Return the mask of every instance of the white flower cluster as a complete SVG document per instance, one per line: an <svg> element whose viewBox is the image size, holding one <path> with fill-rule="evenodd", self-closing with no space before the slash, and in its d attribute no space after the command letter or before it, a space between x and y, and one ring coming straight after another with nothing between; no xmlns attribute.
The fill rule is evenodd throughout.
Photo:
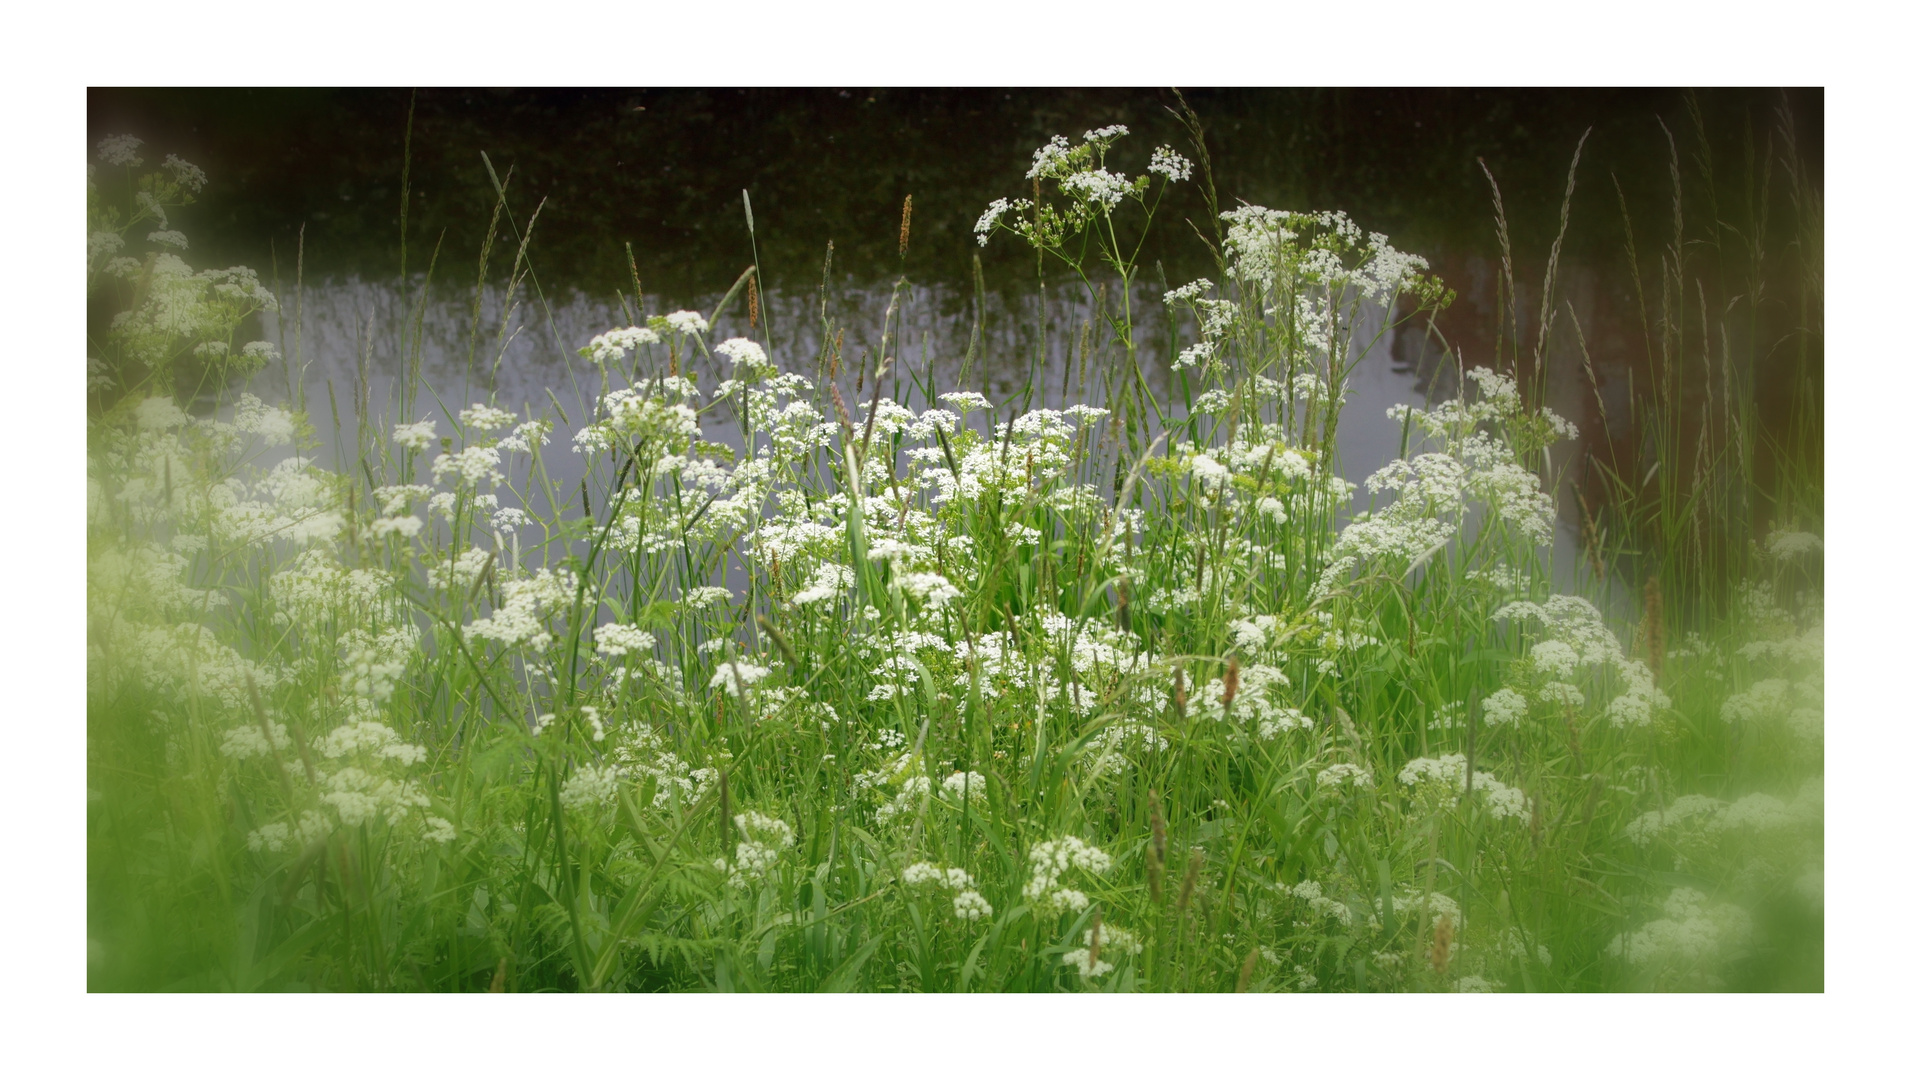
<svg viewBox="0 0 1911 1080"><path fill-rule="evenodd" d="M1348 928L1354 927L1354 915L1347 905L1328 896L1320 882L1304 880L1291 886L1276 881L1272 886L1275 891L1302 901L1312 916L1329 918Z"/></svg>
<svg viewBox="0 0 1911 1080"><path fill-rule="evenodd" d="M772 377L778 373L762 346L748 339L739 337L729 339L716 346L712 351L731 360L737 378L750 381Z"/></svg>
<svg viewBox="0 0 1911 1080"><path fill-rule="evenodd" d="M622 445L650 444L663 454L682 454L700 434L696 410L677 398L686 397L687 384L667 385L668 379L646 386L652 393L632 388L613 391L601 401L602 419L579 430L573 438L575 453L595 453Z"/></svg>
<svg viewBox="0 0 1911 1080"><path fill-rule="evenodd" d="M555 638L545 621L549 616L564 609L575 588L574 575L567 569L556 575L548 569L539 569L533 576L514 578L504 578L501 582L503 604L488 615L475 620L465 629L472 638L492 640L508 648L526 645L540 652L551 647Z"/></svg>
<svg viewBox="0 0 1911 1080"><path fill-rule="evenodd" d="M1136 187L1123 174L1103 169L1095 169L1070 174L1061 180L1060 186L1063 191L1084 202L1094 204L1106 211L1112 211L1125 198L1136 194Z"/></svg>
<svg viewBox="0 0 1911 1080"><path fill-rule="evenodd" d="M1344 784L1352 788L1372 788L1374 783L1373 775L1369 769L1359 764L1341 763L1323 767L1316 774L1316 783L1323 788L1335 787Z"/></svg>
<svg viewBox="0 0 1911 1080"><path fill-rule="evenodd" d="M1402 784L1416 789L1416 793L1430 806L1440 809L1451 809L1457 806L1467 784L1467 761L1463 754L1449 754L1436 758L1416 758L1407 763L1397 778ZM1527 812L1528 804L1524 793L1497 780L1491 772L1474 767L1471 774L1471 788L1489 814L1496 819L1516 818Z"/></svg>
<svg viewBox="0 0 1911 1080"><path fill-rule="evenodd" d="M700 334L707 332L709 328L707 321L697 311L680 310L661 317L662 324L670 330L681 335ZM659 320L653 318L653 325Z"/></svg>
<svg viewBox="0 0 1911 1080"><path fill-rule="evenodd" d="M515 414L484 403L475 403L468 408L460 411L459 419L461 424L471 430L481 433L486 433L511 426L516 420Z"/></svg>
<svg viewBox="0 0 1911 1080"><path fill-rule="evenodd" d="M1193 166L1190 161L1169 147L1163 146L1154 150L1148 170L1161 175L1169 182L1184 181L1192 176Z"/></svg>
<svg viewBox="0 0 1911 1080"><path fill-rule="evenodd" d="M838 564L825 562L816 567L804 588L791 596L791 604L799 606L813 604L841 597L855 581L854 572L849 568Z"/></svg>
<svg viewBox="0 0 1911 1080"><path fill-rule="evenodd" d="M585 764L579 766L565 781L560 790L559 801L566 810L575 814L614 803L617 798L622 770L611 764L598 765Z"/></svg>
<svg viewBox="0 0 1911 1080"><path fill-rule="evenodd" d="M1517 727L1527 714L1528 704L1524 696L1513 690L1502 688L1482 700L1482 720L1488 727L1503 726Z"/></svg>
<svg viewBox="0 0 1911 1080"><path fill-rule="evenodd" d="M138 156L137 151L143 144L143 140L131 135L113 135L102 139L97 145L98 156L101 163L111 166L136 167L143 164L143 159Z"/></svg>
<svg viewBox="0 0 1911 1080"><path fill-rule="evenodd" d="M986 798L987 786L986 777L978 772L960 771L945 777L940 786L941 797L953 803L980 802Z"/></svg>
<svg viewBox="0 0 1911 1080"><path fill-rule="evenodd" d="M632 653L645 654L656 646L655 635L638 627L622 624L606 624L598 627L594 633L596 651L606 658L620 658Z"/></svg>
<svg viewBox="0 0 1911 1080"><path fill-rule="evenodd" d="M1760 833L1783 829L1812 820L1817 808L1814 802L1820 790L1807 786L1792 803L1766 793L1750 793L1729 804L1708 796L1693 794L1680 796L1662 810L1649 811L1627 824L1623 833L1635 843L1641 845L1663 839L1677 844L1694 840L1707 841L1719 833L1739 830Z"/></svg>
<svg viewBox="0 0 1911 1080"><path fill-rule="evenodd" d="M771 674L770 668L739 660L717 665L708 686L709 690L718 690L732 697L741 697L748 688Z"/></svg>
<svg viewBox="0 0 1911 1080"><path fill-rule="evenodd" d="M497 441L499 449L529 454L533 445L539 446L548 445L552 425L547 420L532 420L518 425L510 435Z"/></svg>
<svg viewBox="0 0 1911 1080"><path fill-rule="evenodd" d="M661 339L657 332L647 327L630 327L607 331L594 337L588 345L579 350L579 354L594 363L601 365L621 361L631 352L642 346L660 343Z"/></svg>
<svg viewBox="0 0 1911 1080"><path fill-rule="evenodd" d="M422 451L438 440L435 420L426 419L417 422L395 425L392 440L394 444L411 451Z"/></svg>
<svg viewBox="0 0 1911 1080"><path fill-rule="evenodd" d="M483 484L496 484L503 481L500 453L496 447L479 445L467 447L455 453L441 453L433 462L432 468L434 483L444 483L448 476L457 486L471 486Z"/></svg>
<svg viewBox="0 0 1911 1080"><path fill-rule="evenodd" d="M1711 901L1704 892L1688 887L1675 888L1660 905L1665 918L1648 922L1637 931L1616 936L1607 947L1607 955L1643 968L1658 965L1706 965L1729 959L1751 938L1752 920L1744 910L1728 903Z"/></svg>
<svg viewBox="0 0 1911 1080"><path fill-rule="evenodd" d="M1608 720L1616 727L1635 727L1649 723L1655 710L1662 711L1671 707L1671 698L1656 687L1650 667L1644 661L1628 660L1619 664L1620 675L1626 686L1625 692L1614 697L1608 704Z"/></svg>
<svg viewBox="0 0 1911 1080"><path fill-rule="evenodd" d="M1797 560L1823 551L1823 540L1815 534L1799 531L1775 531L1768 536L1765 545L1767 553L1774 559L1780 562Z"/></svg>
<svg viewBox="0 0 1911 1080"><path fill-rule="evenodd" d="M1035 844L1030 853L1028 877L1023 890L1024 897L1040 907L1081 912L1089 906L1089 898L1077 889L1062 887L1062 876L1075 868L1097 875L1106 874L1113 862L1106 853L1073 835Z"/></svg>
<svg viewBox="0 0 1911 1080"><path fill-rule="evenodd" d="M1291 681L1279 668L1270 664L1255 663L1239 668L1235 694L1231 702L1227 701L1227 680L1224 676L1210 680L1190 695L1189 707L1192 714L1202 719L1214 721L1232 719L1257 730L1263 738L1298 729L1312 730L1313 720L1279 701Z"/></svg>
<svg viewBox="0 0 1911 1080"><path fill-rule="evenodd" d="M1229 227L1223 244L1232 276L1273 293L1302 284L1319 286L1336 292L1351 289L1367 300L1390 300L1396 293L1424 291L1432 283L1424 276L1429 267L1425 259L1393 249L1384 233L1365 233L1342 212L1303 213L1246 205L1220 215Z"/></svg>
<svg viewBox="0 0 1911 1080"><path fill-rule="evenodd" d="M1110 958L1117 959L1138 955L1142 950L1141 940L1134 934L1112 924L1098 923L1084 931L1084 946L1062 954L1061 964L1075 967L1083 981L1111 974L1116 968Z"/></svg>
<svg viewBox="0 0 1911 1080"><path fill-rule="evenodd" d="M1026 199L1011 200L1006 198L998 198L991 203L979 217L974 227L974 232L979 246L986 247L990 237L1002 218L1008 213L1025 209L1032 204Z"/></svg>
<svg viewBox="0 0 1911 1080"><path fill-rule="evenodd" d="M877 825L888 825L905 818L910 810L926 811L927 797L932 788L928 777L913 774L902 780L894 797L876 810L874 817Z"/></svg>
<svg viewBox="0 0 1911 1080"><path fill-rule="evenodd" d="M728 883L734 888L742 888L755 881L761 880L776 864L781 853L794 843L794 832L786 822L754 811L745 811L734 816L733 821L744 838L737 843L734 862L720 858L713 861L718 872L726 875Z"/></svg>
<svg viewBox="0 0 1911 1080"><path fill-rule="evenodd" d="M939 888L956 894L952 899L953 914L960 920L973 922L992 917L993 907L975 887L974 879L962 868L943 868L927 862L918 862L904 869L901 876L904 883L911 886L929 886Z"/></svg>

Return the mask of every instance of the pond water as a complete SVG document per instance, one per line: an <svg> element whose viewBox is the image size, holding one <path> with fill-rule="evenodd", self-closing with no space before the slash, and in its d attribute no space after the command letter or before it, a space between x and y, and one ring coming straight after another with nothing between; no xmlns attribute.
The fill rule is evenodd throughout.
<svg viewBox="0 0 1911 1080"><path fill-rule="evenodd" d="M394 388L412 362L430 392L418 409L442 417L495 391L499 405L562 416L548 458L561 481L577 480L568 434L602 388L576 350L603 330L624 325L641 288L644 311L710 310L746 266L762 267L764 326L752 331L739 302L709 335L766 337L782 367L813 376L821 342L823 263L832 261L828 299L848 371L876 355L894 296L892 339L905 399L955 387L974 337L978 345L967 383L1000 404L1032 384L1030 408L1096 400L1107 362L1078 359L1087 309L1080 285L1039 290L1027 246L1006 239L978 250L972 223L992 198L1022 194L1029 155L1051 135L1117 122L1134 129L1116 166L1138 174L1152 145L1194 146L1166 91L1072 90L815 90L382 91L92 90L89 135L128 131L205 167L213 183L180 224L193 238L193 264L257 266L285 302L261 333L283 343L287 363L257 381L303 403L333 452L350 449L361 414L381 428L396 421ZM1632 404L1650 355L1634 265L1645 262L1647 287L1674 237L1705 236L1699 190L1674 197L1670 160L1703 175L1715 222L1745 182L1744 149L1770 151L1775 105L1793 107L1790 135L1813 170L1821 158L1822 94L1761 91L1307 91L1189 91L1212 156L1217 197L1295 209L1340 209L1430 262L1457 294L1434 334L1418 323L1382 333L1378 313L1368 313L1373 349L1353 373L1337 442L1342 474L1358 482L1395 456L1401 436L1386 407L1451 395L1454 363L1504 365L1501 255L1486 164L1503 194L1516 282L1510 316L1529 380L1542 284L1576 141L1590 127L1553 291L1559 302L1543 396L1586 435L1551 461L1562 492L1556 567L1569 574L1581 517L1575 484L1598 506L1589 457L1623 469L1642 449ZM1197 221L1209 219L1195 184L1170 189L1144 253L1136 335L1147 382L1170 400L1176 332L1158 299L1162 287L1214 274ZM507 315L503 285L525 227L530 274ZM1779 331L1724 322L1718 330L1761 352ZM487 264L480 252L501 181L508 211ZM905 195L915 211L909 254L898 254L897 226ZM751 190L755 235L746 226L741 193Z"/></svg>

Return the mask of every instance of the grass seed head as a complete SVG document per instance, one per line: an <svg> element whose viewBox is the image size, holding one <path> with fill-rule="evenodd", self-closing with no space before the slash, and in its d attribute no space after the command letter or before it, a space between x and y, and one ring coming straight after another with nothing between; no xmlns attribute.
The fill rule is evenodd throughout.
<svg viewBox="0 0 1911 1080"><path fill-rule="evenodd" d="M1198 880L1200 871L1205 859L1204 853L1198 848L1191 852L1187 866L1176 903L1177 910L1185 911L1192 899Z"/></svg>

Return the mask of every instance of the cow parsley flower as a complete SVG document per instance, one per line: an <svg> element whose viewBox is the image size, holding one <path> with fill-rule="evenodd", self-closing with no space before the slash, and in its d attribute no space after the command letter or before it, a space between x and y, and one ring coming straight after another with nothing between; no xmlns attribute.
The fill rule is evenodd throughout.
<svg viewBox="0 0 1911 1080"><path fill-rule="evenodd" d="M1128 956L1138 955L1142 950L1140 939L1130 932L1108 923L1100 923L1084 931L1085 946L1062 954L1061 963L1074 966L1082 979L1097 978L1114 972L1114 965L1109 958L1117 959Z"/></svg>
<svg viewBox="0 0 1911 1080"><path fill-rule="evenodd" d="M855 580L854 572L847 567L832 563L822 563L816 568L805 587L790 598L793 605L807 605L840 597Z"/></svg>
<svg viewBox="0 0 1911 1080"><path fill-rule="evenodd" d="M1170 290L1163 294L1163 303L1170 306L1190 303L1195 299L1201 297L1214 288L1213 282L1205 278L1199 278L1180 287Z"/></svg>
<svg viewBox="0 0 1911 1080"><path fill-rule="evenodd" d="M534 442L537 446L548 445L552 425L546 420L532 420L518 425L509 436L500 439L497 445L500 449L524 453L529 453Z"/></svg>
<svg viewBox="0 0 1911 1080"><path fill-rule="evenodd" d="M560 790L559 801L569 812L578 813L597 807L607 806L616 801L622 769L613 764L597 765L586 764L580 766L565 782Z"/></svg>
<svg viewBox="0 0 1911 1080"><path fill-rule="evenodd" d="M392 441L397 445L409 450L416 451L424 450L438 440L436 421L427 419L413 423L396 425L393 431Z"/></svg>
<svg viewBox="0 0 1911 1080"><path fill-rule="evenodd" d="M794 832L784 821L753 811L745 811L734 816L733 821L745 838L737 844L734 862L720 858L713 861L718 872L727 874L728 883L734 888L742 888L766 875L779 859L780 853L794 843Z"/></svg>
<svg viewBox="0 0 1911 1080"><path fill-rule="evenodd" d="M1559 681L1548 682L1537 694L1541 700L1571 708L1578 708L1585 704L1585 696L1573 683Z"/></svg>
<svg viewBox="0 0 1911 1080"><path fill-rule="evenodd" d="M466 427L481 433L499 430L511 425L516 419L515 414L481 403L476 403L460 412L460 423Z"/></svg>
<svg viewBox="0 0 1911 1080"><path fill-rule="evenodd" d="M1169 147L1164 146L1155 148L1148 170L1159 174L1171 182L1188 180L1192 174L1192 163Z"/></svg>
<svg viewBox="0 0 1911 1080"><path fill-rule="evenodd" d="M1763 832L1789 826L1797 820L1792 809L1782 800L1768 794L1754 793L1742 797L1721 812L1717 819L1720 827L1726 829L1748 829L1755 832Z"/></svg>
<svg viewBox="0 0 1911 1080"><path fill-rule="evenodd" d="M1060 184L1062 189L1083 202L1094 203L1111 212L1125 197L1135 194L1135 185L1122 174L1103 169L1097 169L1072 174L1063 178Z"/></svg>
<svg viewBox="0 0 1911 1080"><path fill-rule="evenodd" d="M441 453L432 466L434 481L442 483L449 477L460 485L501 482L503 478L500 468L501 458L496 447L470 446L456 453Z"/></svg>
<svg viewBox="0 0 1911 1080"><path fill-rule="evenodd" d="M901 876L905 884L917 886L928 885L959 891L971 889L974 883L970 875L962 868L942 868L928 862L918 862L904 869Z"/></svg>
<svg viewBox="0 0 1911 1080"><path fill-rule="evenodd" d="M271 342L263 341L254 341L246 344L241 351L241 357L255 367L278 361L281 355L277 346Z"/></svg>
<svg viewBox="0 0 1911 1080"><path fill-rule="evenodd" d="M731 590L722 586L699 586L687 590L684 600L685 606L693 610L703 610L720 603L728 602L734 598Z"/></svg>
<svg viewBox="0 0 1911 1080"><path fill-rule="evenodd" d="M986 797L986 778L983 774L975 772L956 772L945 778L940 785L942 797L952 802L979 801Z"/></svg>
<svg viewBox="0 0 1911 1080"><path fill-rule="evenodd" d="M1299 709L1283 707L1273 707L1268 712L1268 717L1258 722L1257 732L1261 739L1271 739L1281 734L1296 730L1311 730L1314 726L1314 720L1302 714Z"/></svg>
<svg viewBox="0 0 1911 1080"><path fill-rule="evenodd" d="M423 521L415 515L404 515L393 517L381 517L374 520L370 526L372 537L380 539L395 535L408 539L415 538L423 529Z"/></svg>
<svg viewBox="0 0 1911 1080"><path fill-rule="evenodd" d="M1727 805L1719 800L1706 796L1693 794L1678 797L1663 810L1648 811L1624 827L1623 833L1636 844L1645 844L1670 831L1688 831L1709 832L1713 825L1715 815Z"/></svg>
<svg viewBox="0 0 1911 1080"><path fill-rule="evenodd" d="M1788 561L1819 552L1823 550L1823 541L1817 536L1811 533L1796 531L1775 531L1766 540L1766 550L1773 558L1782 562Z"/></svg>
<svg viewBox="0 0 1911 1080"><path fill-rule="evenodd" d="M148 241L159 245L181 251L188 250L188 240L184 233L176 230L160 230L151 233L147 236Z"/></svg>
<svg viewBox="0 0 1911 1080"><path fill-rule="evenodd" d="M207 181L206 175L200 168L173 155L168 154L161 165L173 182L189 194L195 194L202 190Z"/></svg>
<svg viewBox="0 0 1911 1080"><path fill-rule="evenodd" d="M1309 912L1315 917L1326 917L1346 927L1354 926L1354 915L1347 905L1326 895L1323 887L1319 882L1304 880L1292 886L1277 882L1273 886L1275 891L1288 895L1305 903Z"/></svg>
<svg viewBox="0 0 1911 1080"><path fill-rule="evenodd" d="M607 331L594 337L588 345L579 350L580 355L600 365L623 360L630 352L641 346L658 343L661 339L657 332L647 327L631 327Z"/></svg>
<svg viewBox="0 0 1911 1080"><path fill-rule="evenodd" d="M1758 681L1745 691L1727 697L1720 707L1720 718L1728 724L1740 724L1782 715L1789 703L1791 685L1786 679L1774 678Z"/></svg>
<svg viewBox="0 0 1911 1080"><path fill-rule="evenodd" d="M1195 342L1184 348L1171 365L1171 370L1178 371L1188 368L1204 366L1214 357L1216 346L1214 342ZM1225 391L1221 391L1225 400L1227 396Z"/></svg>
<svg viewBox="0 0 1911 1080"><path fill-rule="evenodd" d="M1368 769L1361 765L1344 763L1325 766L1316 775L1316 783L1323 787L1334 787L1344 783L1350 787L1369 788L1373 787L1373 775Z"/></svg>
<svg viewBox="0 0 1911 1080"><path fill-rule="evenodd" d="M599 626L593 634L597 653L609 658L619 658L631 653L647 653L656 646L656 636L635 626L614 623Z"/></svg>
<svg viewBox="0 0 1911 1080"><path fill-rule="evenodd" d="M1527 714L1528 704L1524 696L1514 690L1502 688L1482 701L1483 722L1488 726L1517 726Z"/></svg>
<svg viewBox="0 0 1911 1080"><path fill-rule="evenodd" d="M1072 155L1068 139L1061 135L1054 135L1048 144L1037 149L1033 155L1031 166L1024 179L1032 179L1052 177L1060 174L1067 165Z"/></svg>
<svg viewBox="0 0 1911 1080"><path fill-rule="evenodd" d="M971 889L961 892L953 898L952 905L956 918L965 921L978 921L992 917L993 909L990 903L980 892Z"/></svg>
<svg viewBox="0 0 1911 1080"><path fill-rule="evenodd" d="M1453 809L1457 804L1467 784L1467 760L1463 754L1448 754L1437 758L1417 758L1408 762L1397 777L1401 784L1416 789L1416 794L1434 808ZM1490 771L1474 768L1471 773L1471 788L1494 819L1516 818L1525 813L1529 805L1522 790L1501 783Z"/></svg>
<svg viewBox="0 0 1911 1080"><path fill-rule="evenodd" d="M271 823L252 831L247 837L247 848L255 853L264 852L279 852L283 850L290 835L290 827L283 823Z"/></svg>
<svg viewBox="0 0 1911 1080"><path fill-rule="evenodd" d="M161 431L184 425L191 419L170 397L151 397L141 402L135 411L136 422L142 431Z"/></svg>
<svg viewBox="0 0 1911 1080"><path fill-rule="evenodd" d="M1644 967L1671 963L1700 964L1715 961L1743 944L1751 935L1752 923L1748 914L1734 905L1710 901L1706 894L1691 887L1675 888L1660 905L1666 917L1646 924L1637 931L1618 935L1608 944L1607 955Z"/></svg>
<svg viewBox="0 0 1911 1080"><path fill-rule="evenodd" d="M998 198L992 202L978 218L973 230L979 247L986 247L991 235L1003 216L1009 212L1024 209L1032 204L1027 199L1010 200L1006 198Z"/></svg>
<svg viewBox="0 0 1911 1080"><path fill-rule="evenodd" d="M662 317L664 323L674 331L681 334L700 334L708 331L708 323L700 313L694 311L680 310Z"/></svg>
<svg viewBox="0 0 1911 1080"><path fill-rule="evenodd" d="M732 696L741 696L745 689L771 674L771 669L743 661L719 664L707 687L712 690L720 690Z"/></svg>
<svg viewBox="0 0 1911 1080"><path fill-rule="evenodd" d="M777 370L770 362L762 346L746 338L739 337L728 339L714 348L713 352L726 357L731 361L737 377L746 380L769 377L777 374Z"/></svg>
<svg viewBox="0 0 1911 1080"><path fill-rule="evenodd" d="M113 135L103 139L96 145L100 162L112 166L136 167L143 164L143 159L138 156L136 152L143 144L143 140L130 135Z"/></svg>
<svg viewBox="0 0 1911 1080"><path fill-rule="evenodd" d="M1075 836L1065 836L1060 839L1040 842L1032 848L1029 858L1029 875L1022 894L1035 904L1078 911L1085 910L1088 904L1086 896L1077 890L1060 888L1061 876L1073 869L1082 869L1094 874L1105 874L1112 864L1110 856Z"/></svg>
<svg viewBox="0 0 1911 1080"><path fill-rule="evenodd" d="M1570 679L1578 662L1578 656L1569 644L1559 641L1546 641L1534 646L1529 655L1536 671L1542 675L1550 675L1559 679Z"/></svg>
<svg viewBox="0 0 1911 1080"><path fill-rule="evenodd" d="M898 580L900 587L908 594L922 601L925 608L933 611L946 606L948 602L959 598L962 593L942 575L932 572L903 574Z"/></svg>

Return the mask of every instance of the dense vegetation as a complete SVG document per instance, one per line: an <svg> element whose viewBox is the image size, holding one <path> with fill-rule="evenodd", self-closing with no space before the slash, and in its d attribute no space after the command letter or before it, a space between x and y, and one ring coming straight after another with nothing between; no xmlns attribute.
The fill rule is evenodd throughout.
<svg viewBox="0 0 1911 1080"><path fill-rule="evenodd" d="M193 271L168 217L206 178L176 157L147 172L137 139L108 139L89 177L90 418L88 480L89 980L95 989L1593 990L1818 988L1822 981L1822 482L1809 397L1772 432L1730 347L1688 343L1685 263L1666 265L1649 389L1631 404L1660 458L1607 469L1604 522L1587 521L1578 596L1556 590L1552 550L1564 486L1552 449L1589 435L1541 404L1547 379L1578 377L1546 275L1536 333L1510 319L1501 355L1465 371L1453 398L1398 405L1399 460L1358 484L1338 475L1333 448L1349 372L1390 326L1435 315L1452 295L1421 261L1342 215L1224 207L1210 182L1200 124L1186 113L1193 160L1165 146L1129 168L1119 124L1037 149L1027 197L990 204L975 239L1032 248L1046 288L1088 296L1099 357L1064 408L937 384L936 370L776 353L749 273L713 312L644 313L579 345L598 387L589 416L529 415L399 375L382 426L360 425L353 459L325 468L308 418L247 392L248 374L285 360L280 345L243 340L278 299L247 270ZM1208 211L1215 270L1162 296L1189 333L1166 392L1145 380L1132 329L1154 211L1169 185L1192 185ZM583 485L553 483L550 454L589 461ZM472 372L503 348L472 314ZM1703 369L1704 421L1688 438L1686 402ZM1776 454L1779 484L1754 489L1756 454ZM1816 278L1806 272L1799 337L1811 338ZM1764 312L1758 264L1734 301ZM1812 268L1816 237L1801 228L1795 254ZM1816 203L1792 169L1800 223ZM1755 499L1784 527L1751 529ZM741 438L705 438L720 414Z"/></svg>

